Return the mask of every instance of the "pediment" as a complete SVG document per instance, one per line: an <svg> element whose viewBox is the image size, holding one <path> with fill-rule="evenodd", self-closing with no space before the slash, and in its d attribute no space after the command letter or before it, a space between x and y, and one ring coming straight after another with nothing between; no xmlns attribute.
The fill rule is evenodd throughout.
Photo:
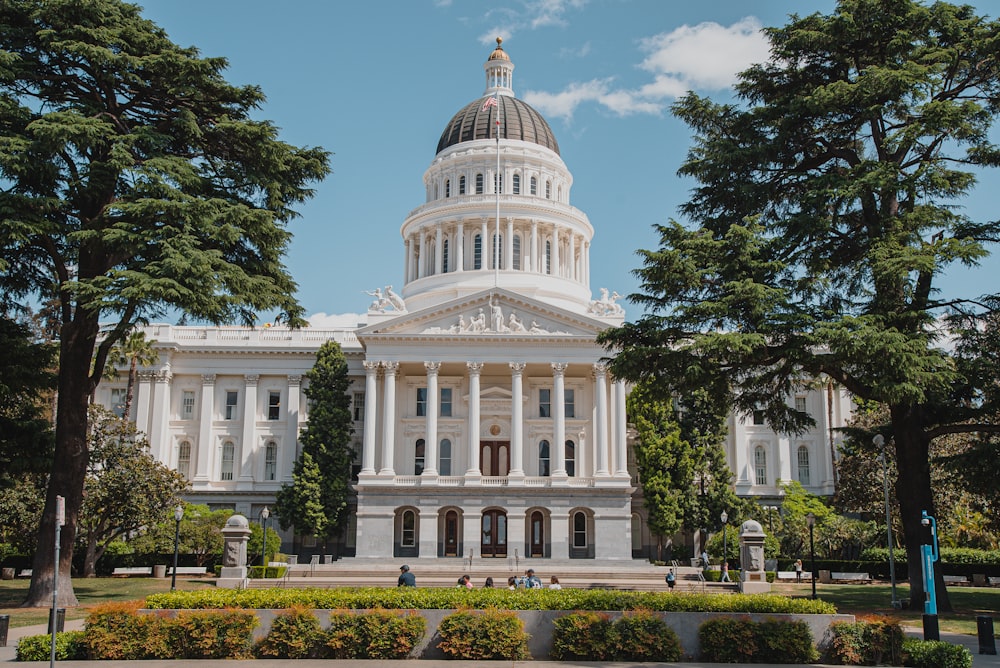
<svg viewBox="0 0 1000 668"><path fill-rule="evenodd" d="M584 314L576 313L502 289L485 291L412 313L403 313L398 317L382 321L359 330L357 334L360 339L400 336L405 337L452 337L469 338L492 337L518 338L541 337L580 337L593 338L609 324Z"/></svg>

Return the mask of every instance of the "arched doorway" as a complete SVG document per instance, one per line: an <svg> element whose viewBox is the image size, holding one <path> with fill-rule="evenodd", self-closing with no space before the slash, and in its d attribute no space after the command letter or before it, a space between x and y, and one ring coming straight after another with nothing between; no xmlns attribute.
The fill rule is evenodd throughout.
<svg viewBox="0 0 1000 668"><path fill-rule="evenodd" d="M480 459L481 465L481 473L485 476L504 476L508 475L510 466L510 449L508 441L481 441L481 455Z"/></svg>
<svg viewBox="0 0 1000 668"><path fill-rule="evenodd" d="M545 539L545 527L544 516L541 511L535 511L530 514L529 533L529 556L533 558L544 557Z"/></svg>
<svg viewBox="0 0 1000 668"><path fill-rule="evenodd" d="M504 510L492 509L483 511L481 529L481 556L485 558L492 557L507 557L507 518Z"/></svg>
<svg viewBox="0 0 1000 668"><path fill-rule="evenodd" d="M445 514L444 523L444 548L443 552L445 557L455 557L459 556L459 518L458 513L454 510L450 510Z"/></svg>

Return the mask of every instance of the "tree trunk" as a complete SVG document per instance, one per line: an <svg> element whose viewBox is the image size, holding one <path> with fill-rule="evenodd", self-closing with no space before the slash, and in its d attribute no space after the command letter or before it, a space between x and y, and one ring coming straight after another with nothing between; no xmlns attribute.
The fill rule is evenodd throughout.
<svg viewBox="0 0 1000 668"><path fill-rule="evenodd" d="M98 331L98 316L77 309L74 319L63 326L60 344L60 364L55 453L32 568L32 577L24 607L47 607L51 605L55 576L58 572L58 607L74 607L79 605L72 587L71 574L74 541L82 502L84 481L88 465L87 410L91 389L89 371ZM65 523L61 531L59 564L55 563L54 545L57 495L65 498Z"/></svg>
<svg viewBox="0 0 1000 668"><path fill-rule="evenodd" d="M133 399L134 388L137 375L137 357L133 356L130 362L130 368L127 383L126 398L123 415L124 420L128 421L130 418L130 412Z"/></svg>
<svg viewBox="0 0 1000 668"><path fill-rule="evenodd" d="M92 578L96 577L96 562L98 558L97 551L97 542L95 534L92 530L88 534L83 567L83 576L87 578Z"/></svg>
<svg viewBox="0 0 1000 668"><path fill-rule="evenodd" d="M895 445L898 474L895 491L900 510L900 517L906 548L911 609L921 610L925 600L925 592L922 570L921 545L929 540L926 529L921 525L921 514L924 510L930 515L935 516L931 484L929 457L929 440L923 427L923 411L919 406L891 406L890 411ZM939 560L935 565L935 585L937 593L937 607L940 612L951 612L951 607Z"/></svg>

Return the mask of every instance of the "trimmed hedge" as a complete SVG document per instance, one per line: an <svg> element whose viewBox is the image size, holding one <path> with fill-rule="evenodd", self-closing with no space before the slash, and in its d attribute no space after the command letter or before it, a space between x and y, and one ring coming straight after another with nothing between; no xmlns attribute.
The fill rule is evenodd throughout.
<svg viewBox="0 0 1000 668"><path fill-rule="evenodd" d="M705 622L699 628L699 641L702 661L724 663L792 663L805 664L814 662L819 658L809 626L803 621L792 621L770 620L756 623L748 619L719 617Z"/></svg>
<svg viewBox="0 0 1000 668"><path fill-rule="evenodd" d="M903 665L918 668L971 668L973 660L972 654L965 647L947 642L930 640L926 641L915 638L906 638L903 643Z"/></svg>
<svg viewBox="0 0 1000 668"><path fill-rule="evenodd" d="M56 660L63 661L83 660L87 659L87 650L84 640L85 631L70 631L56 633ZM22 637L16 647L16 661L49 661L51 657L51 634L46 634Z"/></svg>
<svg viewBox="0 0 1000 668"><path fill-rule="evenodd" d="M840 665L868 666L885 665L900 665L902 658L902 650L904 634L898 621L879 617L855 621L834 623L831 627L833 638L828 651L828 662Z"/></svg>
<svg viewBox="0 0 1000 668"><path fill-rule="evenodd" d="M638 610L624 615L612 624L607 614L592 612L581 612L569 614L554 621L552 659L559 661L574 660L597 661L676 662L682 658L681 644L675 632L658 616L647 610Z"/></svg>
<svg viewBox="0 0 1000 668"><path fill-rule="evenodd" d="M285 609L297 606L315 609L480 609L496 608L512 610L631 610L644 609L663 612L710 612L782 614L836 614L835 606L827 601L764 594L719 596L714 594L573 589L512 591L505 588L462 590L451 588L394 588L276 589L278 588L242 590L210 589L183 592L178 591L147 596L146 607L153 609Z"/></svg>
<svg viewBox="0 0 1000 668"><path fill-rule="evenodd" d="M528 650L527 642L530 636L525 632L523 623L513 611L491 608L484 610L460 610L443 618L438 627L437 632L441 639L437 647L443 651L447 658L466 660L529 660L531 656Z"/></svg>

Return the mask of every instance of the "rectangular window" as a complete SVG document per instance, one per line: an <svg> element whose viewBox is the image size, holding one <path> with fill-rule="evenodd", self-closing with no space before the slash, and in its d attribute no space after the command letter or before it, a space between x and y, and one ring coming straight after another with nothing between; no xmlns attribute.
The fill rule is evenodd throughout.
<svg viewBox="0 0 1000 668"><path fill-rule="evenodd" d="M543 388L539 390L539 417L544 418L551 417L551 390L547 388Z"/></svg>
<svg viewBox="0 0 1000 668"><path fill-rule="evenodd" d="M224 481L229 481L233 480L234 470L234 463L235 449L234 444L230 441L223 443L222 453L220 479Z"/></svg>
<svg viewBox="0 0 1000 668"><path fill-rule="evenodd" d="M125 406L127 395L127 388L111 388L111 408L115 415L120 418L125 417Z"/></svg>
<svg viewBox="0 0 1000 668"><path fill-rule="evenodd" d="M268 415L267 419L272 421L280 419L281 400L281 395L280 391L270 391L268 397Z"/></svg>
<svg viewBox="0 0 1000 668"><path fill-rule="evenodd" d="M757 485L766 485L768 480L767 475L767 465L766 452L762 446L757 446L754 451L755 469L755 477Z"/></svg>
<svg viewBox="0 0 1000 668"><path fill-rule="evenodd" d="M186 478L190 478L191 450L191 445L189 441L184 441L179 444L177 466L177 471Z"/></svg>
<svg viewBox="0 0 1000 668"><path fill-rule="evenodd" d="M426 416L427 412L427 387L417 387L416 412L416 416L421 417Z"/></svg>
<svg viewBox="0 0 1000 668"><path fill-rule="evenodd" d="M182 393L182 401L181 418L185 420L190 420L194 418L195 392L190 390L184 390Z"/></svg>
<svg viewBox="0 0 1000 668"><path fill-rule="evenodd" d="M238 395L238 391L226 391L226 397L224 411L224 420L233 420L237 418Z"/></svg>
<svg viewBox="0 0 1000 668"><path fill-rule="evenodd" d="M452 388L440 388L440 416L445 417L452 417Z"/></svg>
<svg viewBox="0 0 1000 668"><path fill-rule="evenodd" d="M473 268L477 270L482 269L482 236L478 234L474 236L473 251Z"/></svg>
<svg viewBox="0 0 1000 668"><path fill-rule="evenodd" d="M365 394L361 392L354 392L352 402L353 420L357 422L364 421L365 403Z"/></svg>
<svg viewBox="0 0 1000 668"><path fill-rule="evenodd" d="M575 391L572 389L566 389L564 392L564 402L565 418L575 418Z"/></svg>
<svg viewBox="0 0 1000 668"><path fill-rule="evenodd" d="M402 521L401 546L406 547L411 547L415 546L415 512L408 510L403 512Z"/></svg>
<svg viewBox="0 0 1000 668"><path fill-rule="evenodd" d="M452 454L451 452L451 440L446 438L441 440L439 448L439 464L438 468L440 476L451 476L451 471Z"/></svg>
<svg viewBox="0 0 1000 668"><path fill-rule="evenodd" d="M801 414L807 414L807 402L805 396L795 396L795 410Z"/></svg>
<svg viewBox="0 0 1000 668"><path fill-rule="evenodd" d="M483 194L484 184L484 179L482 173L477 173L475 179L475 194Z"/></svg>
<svg viewBox="0 0 1000 668"><path fill-rule="evenodd" d="M797 449L797 460L799 477L799 481L802 485L807 486L811 485L810 478L810 474L809 453L808 449L804 444Z"/></svg>
<svg viewBox="0 0 1000 668"><path fill-rule="evenodd" d="M766 423L764 410L759 408L754 410L752 416L753 424L758 426L763 425Z"/></svg>
<svg viewBox="0 0 1000 668"><path fill-rule="evenodd" d="M276 480L277 459L277 445L273 440L267 443L265 451L264 479L267 481L272 481Z"/></svg>

